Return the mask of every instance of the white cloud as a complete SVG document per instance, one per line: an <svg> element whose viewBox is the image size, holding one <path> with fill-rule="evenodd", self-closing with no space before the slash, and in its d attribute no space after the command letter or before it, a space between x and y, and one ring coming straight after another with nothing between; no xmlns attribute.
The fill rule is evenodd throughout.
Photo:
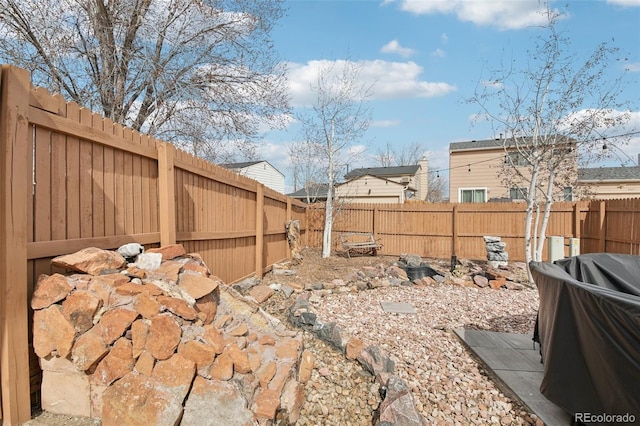
<svg viewBox="0 0 640 426"><path fill-rule="evenodd" d="M388 99L404 99L427 98L443 96L456 91L457 86L444 82L432 82L421 80L420 77L423 72L423 68L414 62L392 62L380 60L362 61L358 63L360 70L360 78L363 84L374 84L371 100ZM319 70L333 65L333 72L338 74L346 62L342 60L332 62L327 60L319 60L317 61L310 61L306 64L288 63L288 78L293 106L308 105L314 103L314 95L311 88L316 82Z"/></svg>
<svg viewBox="0 0 640 426"><path fill-rule="evenodd" d="M504 86L504 84L500 81L495 80L491 81L487 80L482 80L480 83L482 86L497 89L502 89Z"/></svg>
<svg viewBox="0 0 640 426"><path fill-rule="evenodd" d="M381 48L380 51L383 53L389 53L398 54L405 58L410 56L414 54L415 52L413 49L402 47L397 40L392 40Z"/></svg>
<svg viewBox="0 0 640 426"><path fill-rule="evenodd" d="M608 3L621 6L626 6L624 7L631 6L640 6L640 0L607 0L607 4Z"/></svg>
<svg viewBox="0 0 640 426"><path fill-rule="evenodd" d="M631 72L640 72L640 63L631 63L627 65L626 65L625 69Z"/></svg>
<svg viewBox="0 0 640 426"><path fill-rule="evenodd" d="M478 113L480 114L473 114L469 115L468 120L469 123L490 122L491 120L491 116L487 114L482 114Z"/></svg>
<svg viewBox="0 0 640 426"><path fill-rule="evenodd" d="M446 33L442 33L440 37L443 44L447 44L448 42L448 37Z"/></svg>
<svg viewBox="0 0 640 426"><path fill-rule="evenodd" d="M287 175L290 170L290 160L288 154L286 144L269 142L265 141L257 145L258 151L258 156L260 160L265 160L268 162L285 175Z"/></svg>
<svg viewBox="0 0 640 426"><path fill-rule="evenodd" d="M377 120L372 122L371 122L370 126L373 127L383 128L388 127L394 127L400 125L400 120Z"/></svg>
<svg viewBox="0 0 640 426"><path fill-rule="evenodd" d="M359 144L355 144L357 145L350 146L348 150L349 154L348 153L349 157L356 157L360 156L366 152L367 148L365 145Z"/></svg>
<svg viewBox="0 0 640 426"><path fill-rule="evenodd" d="M291 114L281 114L269 119L264 119L264 117L254 117L254 121L258 121L258 132L263 133L276 129L280 129L289 127L297 121L295 117Z"/></svg>
<svg viewBox="0 0 640 426"><path fill-rule="evenodd" d="M446 56L446 52L443 50L439 48L437 48L433 53L432 51L432 56L439 57L444 57Z"/></svg>
<svg viewBox="0 0 640 426"><path fill-rule="evenodd" d="M480 0L438 0L434 1L414 0L402 0L401 9L408 12L416 14L454 14L462 21L470 22L482 26L494 26L503 30L512 29L518 29L530 26L543 24L547 23L544 3L537 0L522 0L518 1L508 0L496 0L492 1Z"/></svg>
<svg viewBox="0 0 640 426"><path fill-rule="evenodd" d="M569 123L577 123L585 121L594 124L594 128L598 130L600 134L608 138L624 135L640 130L640 111L627 111L609 110L605 111L596 109L581 109L570 114L560 122L566 125L562 127L567 128Z"/></svg>

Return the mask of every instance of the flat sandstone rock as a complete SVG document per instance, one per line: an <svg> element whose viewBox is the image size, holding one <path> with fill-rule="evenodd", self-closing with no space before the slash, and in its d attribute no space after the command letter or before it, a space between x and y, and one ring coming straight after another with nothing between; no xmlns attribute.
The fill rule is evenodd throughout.
<svg viewBox="0 0 640 426"><path fill-rule="evenodd" d="M393 313L412 314L416 314L417 312L413 306L409 303L395 302L380 302L382 309L386 312Z"/></svg>

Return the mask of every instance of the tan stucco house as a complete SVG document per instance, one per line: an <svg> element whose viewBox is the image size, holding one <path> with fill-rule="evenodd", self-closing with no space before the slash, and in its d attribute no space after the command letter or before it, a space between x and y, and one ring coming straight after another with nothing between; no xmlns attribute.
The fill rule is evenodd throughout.
<svg viewBox="0 0 640 426"><path fill-rule="evenodd" d="M582 168L578 169L578 185L585 189L586 198L593 199L609 199L632 198L640 198L640 163L638 166L622 167L614 167Z"/></svg>
<svg viewBox="0 0 640 426"><path fill-rule="evenodd" d="M499 139L451 143L449 162L449 193L451 202L519 201L526 197L525 183L521 188L516 185L506 186L501 176L507 156L512 156L509 160L517 167L519 159L515 150L509 150L509 143ZM571 156L568 163L570 167L576 167L575 186L567 186L559 189L556 200L561 200L632 198L640 197L640 157L638 166L616 167L578 168L575 150L569 150L565 153ZM526 169L526 163L522 162L523 170Z"/></svg>
<svg viewBox="0 0 640 426"><path fill-rule="evenodd" d="M344 177L344 182L338 183L334 186L335 196L339 201L348 202L373 203L403 203L408 200L426 200L428 191L428 161L424 158L416 165L411 165L388 167L359 168L349 171ZM307 189L302 189L287 195L303 201L326 201L327 189L327 184L318 184L309 187L309 197L307 197Z"/></svg>
<svg viewBox="0 0 640 426"><path fill-rule="evenodd" d="M363 168L353 169L344 176L345 182L336 185L336 196L344 201L351 202L374 203L403 203L407 200L426 200L428 191L428 161L424 158L415 165L410 165L387 167Z"/></svg>
<svg viewBox="0 0 640 426"><path fill-rule="evenodd" d="M512 163L524 176L528 173L525 159L517 152L515 143L499 139L483 140L451 143L449 149L449 196L450 202L516 201L525 199L529 187L525 179L511 178L507 184L503 173L505 162ZM573 200L574 189L570 186L559 188L556 198L560 200ZM565 153L568 166L577 172L577 159L575 150L567 149Z"/></svg>

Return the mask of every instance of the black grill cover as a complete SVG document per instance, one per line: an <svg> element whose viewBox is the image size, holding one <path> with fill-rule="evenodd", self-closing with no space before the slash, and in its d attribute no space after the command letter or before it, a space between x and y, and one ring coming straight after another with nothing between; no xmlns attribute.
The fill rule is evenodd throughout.
<svg viewBox="0 0 640 426"><path fill-rule="evenodd" d="M583 413L615 415L632 414L640 421L640 256L598 253L577 256L557 261L553 264L537 262L531 262L530 267L539 292L540 302L535 340L540 343L544 374L540 389L544 396L571 414Z"/></svg>

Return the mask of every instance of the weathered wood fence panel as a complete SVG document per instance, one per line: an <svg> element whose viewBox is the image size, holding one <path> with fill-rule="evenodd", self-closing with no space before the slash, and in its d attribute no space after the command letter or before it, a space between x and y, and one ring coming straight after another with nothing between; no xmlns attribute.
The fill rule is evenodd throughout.
<svg viewBox="0 0 640 426"><path fill-rule="evenodd" d="M285 221L294 218L300 220L304 230L304 205L249 179L176 149L171 145L113 123L99 115L41 89L32 88L27 71L4 65L1 69L0 144L0 315L1 322L0 347L0 404L3 423L18 424L30 419L31 394L39 389L40 378L37 360L31 347L31 311L28 303L39 275L57 272L50 264L51 258L92 246L113 250L124 243L135 242L151 247L180 242L189 252L199 252L213 273L228 283L253 275L262 275L273 264L290 257L285 231Z"/></svg>
<svg viewBox="0 0 640 426"><path fill-rule="evenodd" d="M415 253L425 257L449 258L452 254L462 258L477 259L486 259L486 253L482 237L486 235L500 236L505 243L511 260L524 261L524 228L526 212L526 205L522 203L434 204L421 203L393 204L354 204L341 204L337 210L333 230L333 249L340 251L337 242L339 233L356 231L371 232L384 243L383 254L396 255L403 253ZM581 238L581 253L603 252L640 254L640 199L591 201L554 203L546 235ZM324 207L320 203L307 209L307 244L313 247L321 247L322 240ZM548 259L546 241L543 250L543 259Z"/></svg>
<svg viewBox="0 0 640 426"><path fill-rule="evenodd" d="M623 253L627 254L640 255L640 199L622 199L618 200L594 201L590 202L583 222L581 240L581 251L585 253L596 252Z"/></svg>

